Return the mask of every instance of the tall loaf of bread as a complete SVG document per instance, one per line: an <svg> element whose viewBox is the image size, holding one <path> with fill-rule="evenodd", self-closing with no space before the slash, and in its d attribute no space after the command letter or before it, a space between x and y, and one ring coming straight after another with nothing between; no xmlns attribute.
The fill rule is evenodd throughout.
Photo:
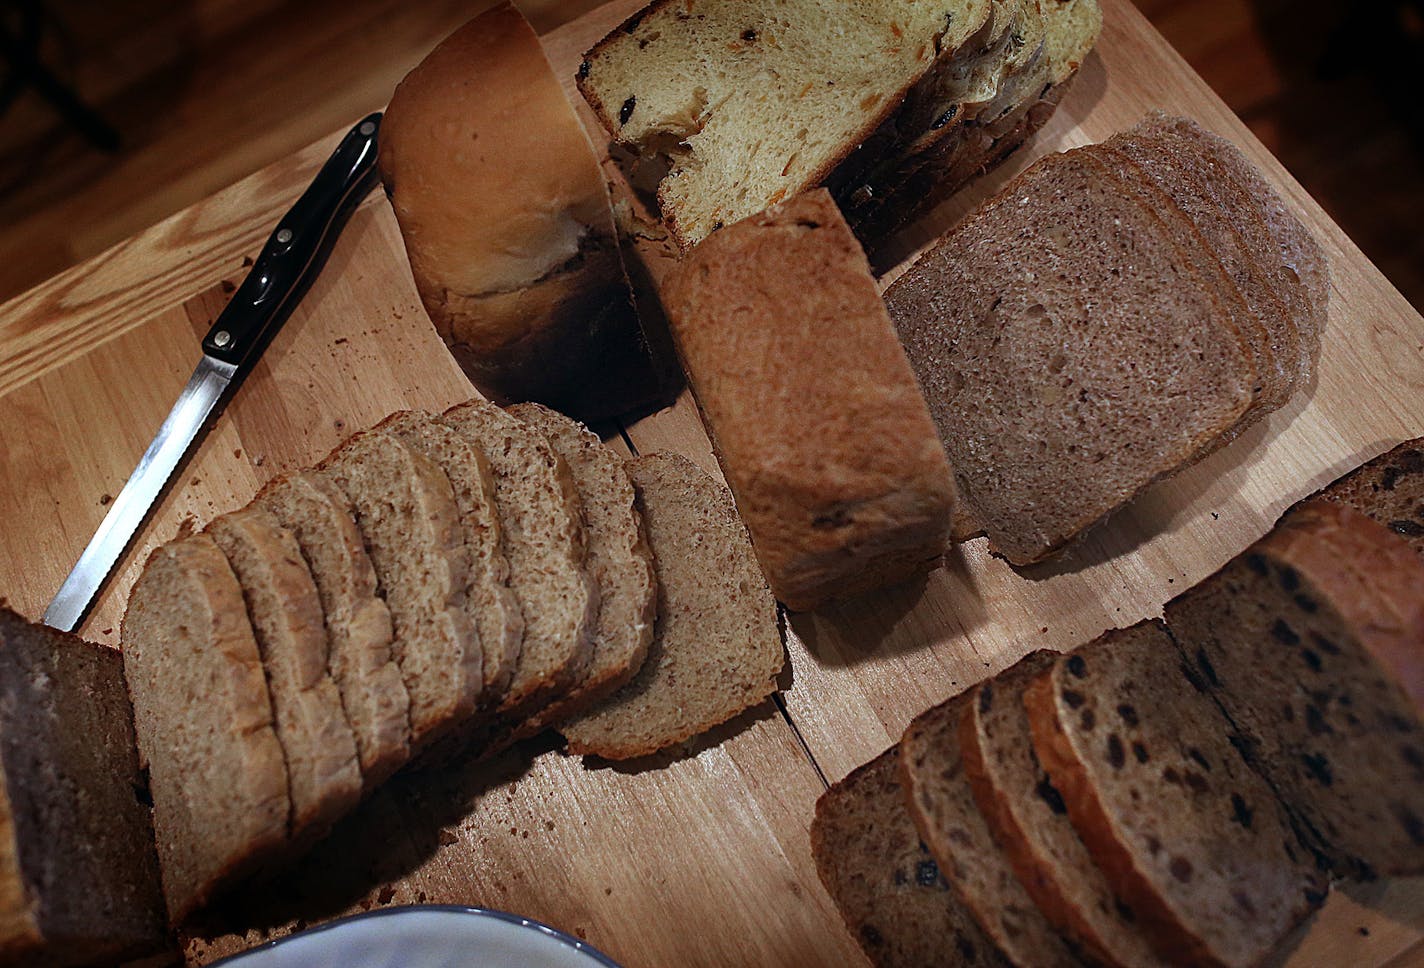
<svg viewBox="0 0 1424 968"><path fill-rule="evenodd" d="M435 326L466 373L485 394L502 402L536 400L587 419L619 413L646 401L656 388L621 258L607 187L591 143L551 68L531 27L511 4L505 3L472 20L441 43L397 87L383 120L379 157L381 174L398 220L418 291Z"/></svg>

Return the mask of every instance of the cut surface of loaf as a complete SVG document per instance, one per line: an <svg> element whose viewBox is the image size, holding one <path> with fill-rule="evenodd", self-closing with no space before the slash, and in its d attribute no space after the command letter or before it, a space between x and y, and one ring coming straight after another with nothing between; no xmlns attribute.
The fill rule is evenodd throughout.
<svg viewBox="0 0 1424 968"><path fill-rule="evenodd" d="M1291 930L1323 902L1327 885L1309 852L1298 841L1269 786L1246 766L1230 739L1230 726L1209 697L1198 691L1183 672L1173 642L1160 622L1145 622L1125 630L1115 630L1059 659L1030 683L1024 694L1035 752L1061 795L1069 818L1117 895L1132 909L1160 956L1181 965L1249 966L1260 963Z"/></svg>
<svg viewBox="0 0 1424 968"><path fill-rule="evenodd" d="M209 536L198 534L159 547L150 556L130 595L122 626L124 672L133 704L136 737L141 761L148 769L161 878L170 921L180 923L224 886L249 873L286 844L290 800L283 752L274 730L272 711L258 649L237 580L225 557Z"/></svg>
<svg viewBox="0 0 1424 968"><path fill-rule="evenodd" d="M320 599L295 537L268 511L256 506L219 516L204 529L225 555L239 582L266 675L277 737L285 755L291 804L290 836L300 843L323 834L358 802L362 784L354 738L340 701L340 695L328 672L328 647Z"/></svg>
<svg viewBox="0 0 1424 968"><path fill-rule="evenodd" d="M451 484L439 467L391 434L369 430L354 435L320 465L320 472L337 485L352 503L364 543L376 571L379 593L390 608L394 629L393 652L408 694L412 750L419 750L463 723L472 714L483 686L482 655L465 603L469 569L468 552L461 533L459 514Z"/></svg>
<svg viewBox="0 0 1424 968"><path fill-rule="evenodd" d="M1057 659L1054 653L1036 651L994 679L977 686L957 725L966 778L990 831L1038 909L1060 931L1102 964L1127 968L1167 964L1153 952L1131 909L1118 898L1069 820L1063 798L1036 757L1022 693L1030 681Z"/></svg>
<svg viewBox="0 0 1424 968"><path fill-rule="evenodd" d="M897 752L893 747L834 785L818 799L811 829L812 851L820 879L832 896L849 930L875 965L887 968L927 968L949 964L998 968L1010 964L994 946L970 912L957 899L909 817L900 780Z"/></svg>
<svg viewBox="0 0 1424 968"><path fill-rule="evenodd" d="M641 667L652 640L657 604L656 583L652 558L632 481L622 459L584 425L538 404L518 404L509 411L534 432L542 434L567 463L579 495L587 546L585 568L598 590L598 608L592 635L593 653L575 689L535 716L528 728L536 730L561 721L627 683Z"/></svg>
<svg viewBox="0 0 1424 968"><path fill-rule="evenodd" d="M409 760L409 697L392 654L393 627L388 606L377 594L377 575L366 551L351 502L336 484L321 475L305 472L274 479L258 494L255 502L272 513L295 538L315 584L325 618L329 672L340 693L342 705L355 740L364 789L371 790Z"/></svg>
<svg viewBox="0 0 1424 968"><path fill-rule="evenodd" d="M663 216L680 245L693 245L721 226L733 223L865 163L852 153L864 143L895 139L877 129L899 110L909 90L928 82L984 24L990 13L990 0L944 0L887 7L858 0L800 0L772 6L751 5L735 0L658 0L602 39L587 55L578 77L579 88L614 139L668 168L657 189Z"/></svg>
<svg viewBox="0 0 1424 968"><path fill-rule="evenodd" d="M1203 686L1222 706L1243 740L1250 761L1274 786L1290 808L1305 819L1335 871L1356 876L1424 874L1424 655L1424 560L1388 528L1343 505L1313 500L1292 511L1266 536L1223 569L1166 607L1173 637Z"/></svg>
<svg viewBox="0 0 1424 968"><path fill-rule="evenodd" d="M487 401L475 399L446 411L440 419L482 449L489 461L494 487L495 505L510 571L509 583L518 601L524 623L518 661L500 709L506 719L525 719L581 678L592 653L592 631L598 607L597 591L584 569L586 546L578 493L567 464L544 437L530 432L518 419Z"/></svg>
<svg viewBox="0 0 1424 968"><path fill-rule="evenodd" d="M934 426L861 249L828 192L818 188L718 232L690 252L664 290L664 304L679 354L717 447L717 455L773 592L791 609L810 609L830 600L902 581L935 567L947 547L954 504L954 480Z"/></svg>
<svg viewBox="0 0 1424 968"><path fill-rule="evenodd" d="M965 772L960 750L959 729L972 695L960 694L918 716L908 727L899 745L901 779L912 821L959 898L1008 960L1024 968L1082 965L1082 961L1068 948L1034 903L981 815Z"/></svg>
<svg viewBox="0 0 1424 968"><path fill-rule="evenodd" d="M166 926L150 814L140 798L144 785L136 750L131 705L124 685L122 656L116 651L30 622L0 606L0 960L7 964L60 965L114 963L154 952L166 945Z"/></svg>
<svg viewBox="0 0 1424 968"><path fill-rule="evenodd" d="M488 709L501 703L513 676L524 631L524 618L510 584L510 571L495 503L493 474L485 454L471 439L424 412L410 411L393 414L375 428L392 434L441 468L451 484L460 518L461 532L471 566L467 584L466 609L481 646L483 685L479 703Z"/></svg>
<svg viewBox="0 0 1424 968"><path fill-rule="evenodd" d="M1375 459L1323 490L1318 496L1326 500L1347 505L1379 522L1407 540L1418 554L1424 555L1424 437L1404 443Z"/></svg>
<svg viewBox="0 0 1424 968"><path fill-rule="evenodd" d="M634 458L628 465L654 558L658 599L656 627L648 654L635 678L591 712L560 727L572 752L623 760L650 754L721 724L772 695L785 660L775 602L756 563L745 528L739 520L730 494L700 468L678 455L660 453Z"/></svg>

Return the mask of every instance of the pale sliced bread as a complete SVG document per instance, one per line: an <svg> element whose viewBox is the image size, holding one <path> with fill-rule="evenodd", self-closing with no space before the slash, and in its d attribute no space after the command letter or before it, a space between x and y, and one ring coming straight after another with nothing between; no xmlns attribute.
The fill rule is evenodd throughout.
<svg viewBox="0 0 1424 968"><path fill-rule="evenodd" d="M286 845L290 802L283 752L273 726L273 714L258 648L237 580L225 557L209 536L198 534L156 548L131 592L122 626L124 671L133 705L136 737L141 760L148 768L161 877L170 920L179 924L222 888L250 873Z"/></svg>
<svg viewBox="0 0 1424 968"><path fill-rule="evenodd" d="M628 464L654 558L658 598L657 622L648 655L636 677L592 712L561 727L570 751L620 760L647 755L708 730L766 699L776 688L775 680L786 662L778 627L776 604L757 565L746 531L738 518L730 493L695 465L678 455L659 453L633 459Z"/></svg>
<svg viewBox="0 0 1424 968"><path fill-rule="evenodd" d="M1407 540L1418 554L1424 555L1424 437L1404 443L1375 459L1323 490L1318 496L1326 500L1347 505L1383 524Z"/></svg>

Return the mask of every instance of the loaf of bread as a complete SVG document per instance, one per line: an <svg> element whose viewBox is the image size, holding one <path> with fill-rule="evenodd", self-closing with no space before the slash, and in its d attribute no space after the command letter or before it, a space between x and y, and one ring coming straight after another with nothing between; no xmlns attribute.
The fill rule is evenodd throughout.
<svg viewBox="0 0 1424 968"><path fill-rule="evenodd" d="M679 354L762 567L777 598L793 609L810 609L831 599L899 582L936 567L947 546L954 501L954 480L928 411L880 297L866 259L828 192L819 189L775 206L710 237L691 251L664 288L664 303Z"/></svg>
<svg viewBox="0 0 1424 968"><path fill-rule="evenodd" d="M0 606L0 963L11 965L113 964L157 951L166 945L166 925L150 811L140 799L145 785L136 751L132 709L124 684L122 659L118 652L32 623Z"/></svg>
<svg viewBox="0 0 1424 968"><path fill-rule="evenodd" d="M482 393L500 401L537 400L589 419L624 412L655 397L658 391L630 294L606 184L594 149L543 53L537 36L512 4L506 2L481 14L442 42L396 89L382 123L378 164L403 237L417 287L430 318L462 367Z"/></svg>

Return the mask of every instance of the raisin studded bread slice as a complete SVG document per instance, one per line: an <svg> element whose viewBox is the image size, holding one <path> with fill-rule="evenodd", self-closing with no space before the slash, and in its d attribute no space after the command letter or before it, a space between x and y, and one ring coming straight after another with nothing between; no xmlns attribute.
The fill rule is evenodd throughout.
<svg viewBox="0 0 1424 968"><path fill-rule="evenodd" d="M166 942L165 919L150 812L140 801L145 784L136 752L132 710L123 679L123 660L119 652L30 622L0 607L0 963L30 965L114 964L161 949Z"/></svg>
<svg viewBox="0 0 1424 968"><path fill-rule="evenodd" d="M908 815L899 775L898 754L893 747L834 785L818 799L811 829L812 851L820 878L834 900L849 930L875 965L890 968L929 968L948 964L992 968L1009 965L951 889Z"/></svg>
<svg viewBox="0 0 1424 968"><path fill-rule="evenodd" d="M944 0L887 7L853 0L804 0L768 7L731 0L657 0L590 49L578 75L579 88L615 140L663 166L667 173L658 184L658 202L672 235L686 248L722 225L735 223L774 203L865 166L868 156L894 143L894 120L908 94L919 85L931 85L964 43L978 33L991 12L990 0Z"/></svg>
<svg viewBox="0 0 1424 968"><path fill-rule="evenodd" d="M1289 513L1272 532L1212 577L1168 605L1166 612L1174 638L1206 689L1220 703L1243 740L1250 760L1309 826L1336 872L1355 875L1424 873L1424 607L1424 561L1386 527L1343 505L1312 500Z"/></svg>
<svg viewBox="0 0 1424 968"><path fill-rule="evenodd" d="M728 491L684 457L659 453L633 459L628 465L654 558L658 598L657 619L649 654L634 679L591 712L560 727L572 752L623 760L648 755L717 726L770 696L785 662L775 602L756 563L745 531Z"/></svg>
<svg viewBox="0 0 1424 968"><path fill-rule="evenodd" d="M1327 885L1309 852L1298 841L1269 786L1248 768L1230 739L1230 726L1210 698L1197 690L1182 670L1173 642L1160 622L1145 622L1124 630L1116 630L1058 660L1029 684L1024 695L1035 752L1062 796L1069 817L1116 894L1132 909L1159 954L1174 964L1197 966L1250 966L1261 962L1291 930L1323 902Z"/></svg>
<svg viewBox="0 0 1424 968"><path fill-rule="evenodd" d="M283 752L274 729L272 709L258 648L237 580L224 555L209 536L197 534L159 547L151 554L131 592L122 626L124 672L133 706L139 757L148 769L161 882L171 923L181 923L216 892L261 866L287 843L290 798Z"/></svg>
<svg viewBox="0 0 1424 968"><path fill-rule="evenodd" d="M315 584L325 618L330 674L340 693L342 705L354 734L364 789L370 791L409 760L409 697L392 654L393 626L388 606L377 594L377 575L365 548L350 500L335 484L321 475L305 472L277 478L260 491L255 502L272 513L294 536Z"/></svg>
<svg viewBox="0 0 1424 968"><path fill-rule="evenodd" d="M505 721L526 720L580 679L592 655L592 635L598 607L597 590L585 570L586 545L578 493L567 464L547 440L498 407L477 398L446 411L440 419L482 449L489 462L494 486L495 507L510 571L510 584L522 612L524 629L515 670L499 710Z"/></svg>
<svg viewBox="0 0 1424 968"><path fill-rule="evenodd" d="M931 409L970 514L989 535L991 548L1020 566L1045 559L1156 480L1183 467L1238 421L1252 403L1255 375L1230 322L1205 283L1190 267L1175 259L1161 219L1111 184L1079 155L1071 152L1039 161L916 263L887 292L886 301Z"/></svg>
<svg viewBox="0 0 1424 968"><path fill-rule="evenodd" d="M964 774L985 821L1034 903L1055 927L1103 965L1128 968L1166 964L1152 950L1131 909L1118 898L1069 820L1063 799L1035 755L1022 693L1030 681L1057 659L1055 652L1034 652L994 679L977 686L958 723Z"/></svg>
<svg viewBox="0 0 1424 968"><path fill-rule="evenodd" d="M390 609L394 629L393 652L408 694L411 746L416 752L455 730L471 716L483 687L482 653L465 605L470 565L453 488L441 468L393 435L374 430L355 434L318 467L351 500L367 552L377 573L378 591Z"/></svg>
<svg viewBox="0 0 1424 968"><path fill-rule="evenodd" d="M918 716L908 727L899 745L901 776L910 815L920 835L963 904L1010 962L1023 968L1082 965L1082 961L1068 948L1035 904L995 840L974 799L961 756L958 728L972 696L961 694Z"/></svg>
<svg viewBox="0 0 1424 968"><path fill-rule="evenodd" d="M518 600L509 585L509 567L494 496L494 480L487 456L473 441L425 412L407 411L390 415L375 428L393 434L441 468L452 485L461 524L461 532L471 564L465 605L480 642L484 683L479 703L487 709L499 705L513 677L525 625Z"/></svg>
<svg viewBox="0 0 1424 968"><path fill-rule="evenodd" d="M1424 437L1403 443L1388 453L1375 459L1323 490L1318 496L1323 499L1347 505L1383 524L1409 541L1417 553L1424 555Z"/></svg>
<svg viewBox="0 0 1424 968"><path fill-rule="evenodd" d="M558 723L626 684L643 664L652 640L657 604L656 583L651 552L631 479L622 459L585 426L557 412L537 404L517 404L508 410L534 433L542 434L567 463L578 491L587 541L586 570L598 588L598 610L593 632L593 654L578 684L568 695L554 702L530 721L531 731Z"/></svg>
<svg viewBox="0 0 1424 968"><path fill-rule="evenodd" d="M664 303L675 342L762 567L777 598L797 610L911 578L937 566L947 546L955 498L953 477L931 418L877 290L867 260L828 192L816 189L716 233L688 255L664 289Z"/></svg>
<svg viewBox="0 0 1424 968"><path fill-rule="evenodd" d="M320 598L295 538L270 512L256 506L219 516L204 529L222 551L242 587L244 599L266 675L277 735L285 756L291 802L290 833L294 842L307 843L324 833L359 801L362 785L354 738L340 701L340 695L328 672L328 649Z"/></svg>

